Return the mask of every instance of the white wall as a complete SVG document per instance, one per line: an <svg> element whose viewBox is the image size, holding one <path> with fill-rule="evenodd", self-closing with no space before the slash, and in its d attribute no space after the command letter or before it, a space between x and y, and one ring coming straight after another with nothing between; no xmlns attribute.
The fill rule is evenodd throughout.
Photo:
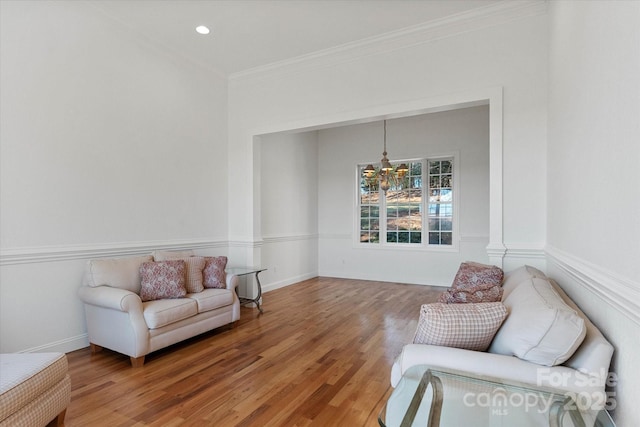
<svg viewBox="0 0 640 427"><path fill-rule="evenodd" d="M262 283L268 284L264 290L270 290L307 279L318 276L318 133L313 131L298 133L280 133L262 136L259 140L261 157L260 168L261 209L260 214L262 237L261 264L269 268L261 276Z"/></svg>
<svg viewBox="0 0 640 427"><path fill-rule="evenodd" d="M87 345L82 307L76 295L86 258L148 252L155 247L195 247L204 251L227 252L227 217L226 80L138 37L133 31L110 20L86 2L1 2L0 112L0 212L2 260L0 294L0 352L40 349L72 350Z"/></svg>
<svg viewBox="0 0 640 427"><path fill-rule="evenodd" d="M640 345L640 222L640 1L592 1L588 2L558 1L550 4L550 41L548 167L548 219L547 246L549 274L556 279L613 343L615 347L613 370L618 374L616 421L621 426L640 424L640 409L636 403L640 390L640 375L636 365Z"/></svg>
<svg viewBox="0 0 640 427"><path fill-rule="evenodd" d="M356 208L356 164L379 163L383 143L383 127L381 122L339 127L319 131L319 191L320 275L327 276L396 281L402 275L402 282L449 286L459 262L471 259L481 262L489 262L485 249L489 242L489 106L475 107L396 119L387 121L387 149L391 160L423 158L456 153L459 164L459 206L454 207L459 211L459 230L460 242L455 244L458 250L422 249L392 250L354 245L354 219L359 217Z"/></svg>
<svg viewBox="0 0 640 427"><path fill-rule="evenodd" d="M508 12L482 17L465 27L458 22L435 29L427 28L421 32L346 47L254 71L231 76L229 88L229 164L242 164L253 159L254 135L293 129L307 129L392 116L401 117L405 105L480 89L504 87L502 127L504 179L500 185L503 190L504 243L507 248L506 266L543 263L546 220L546 147L547 25L545 3L537 3L514 10L513 2L500 5ZM229 232L232 245L238 254L244 253L248 260L259 258L254 242L261 238L255 219L257 214L255 177L244 171L230 169ZM448 271L421 278L426 282L455 274L450 265ZM412 279L405 273L394 276L399 281Z"/></svg>

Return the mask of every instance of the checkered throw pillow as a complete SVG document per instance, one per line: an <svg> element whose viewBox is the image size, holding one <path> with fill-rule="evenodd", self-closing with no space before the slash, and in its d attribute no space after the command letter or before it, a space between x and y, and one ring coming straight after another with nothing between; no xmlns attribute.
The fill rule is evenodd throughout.
<svg viewBox="0 0 640 427"><path fill-rule="evenodd" d="M426 304L422 305L418 325L413 342L417 344L426 344L459 348L480 351L486 351L494 337L507 315L506 307L500 302L493 302L489 303L449 304L440 303Z"/></svg>

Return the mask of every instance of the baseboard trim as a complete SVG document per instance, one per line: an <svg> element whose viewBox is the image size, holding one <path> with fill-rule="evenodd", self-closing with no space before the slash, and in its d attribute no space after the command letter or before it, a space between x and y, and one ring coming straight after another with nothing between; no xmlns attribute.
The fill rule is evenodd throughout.
<svg viewBox="0 0 640 427"><path fill-rule="evenodd" d="M89 346L88 334L85 333L80 335L55 342L49 343L19 351L19 353L55 352L59 352L66 353L78 350Z"/></svg>
<svg viewBox="0 0 640 427"><path fill-rule="evenodd" d="M227 248L228 244L226 240L195 239L191 240L156 241L135 242L89 245L70 245L50 247L45 246L32 248L2 249L0 253L0 266L8 265L49 262L53 262L104 257L113 257L146 254L156 250L171 250Z"/></svg>
<svg viewBox="0 0 640 427"><path fill-rule="evenodd" d="M612 306L617 309L635 323L640 326L640 292L640 283L619 276L614 273L594 264L569 254L548 245L545 249L548 263L549 261L573 279L581 286Z"/></svg>
<svg viewBox="0 0 640 427"><path fill-rule="evenodd" d="M263 293L265 293L281 288L297 283L317 277L318 277L318 272L310 272L283 280L265 285L262 287Z"/></svg>

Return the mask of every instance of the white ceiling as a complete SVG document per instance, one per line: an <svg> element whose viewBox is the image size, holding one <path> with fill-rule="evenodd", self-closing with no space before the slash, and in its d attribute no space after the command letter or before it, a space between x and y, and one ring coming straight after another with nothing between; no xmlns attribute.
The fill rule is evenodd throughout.
<svg viewBox="0 0 640 427"><path fill-rule="evenodd" d="M110 17L133 30L143 37L177 54L219 71L226 75L380 35L490 5L504 0L256 0L94 0L91 4ZM196 25L207 25L213 32L206 36L196 34Z"/></svg>

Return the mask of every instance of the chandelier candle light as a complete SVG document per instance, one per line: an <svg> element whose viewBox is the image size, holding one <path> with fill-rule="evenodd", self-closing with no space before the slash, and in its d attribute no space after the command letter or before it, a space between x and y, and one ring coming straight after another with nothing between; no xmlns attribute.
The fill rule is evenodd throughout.
<svg viewBox="0 0 640 427"><path fill-rule="evenodd" d="M391 187L391 182L397 183L401 182L401 180L408 171L408 166L404 163L400 164L395 170L391 164L387 156L386 143L387 130L386 125L386 120L384 120L384 147L383 156L381 160L381 166L379 170L376 170L373 165L369 164L364 168L363 173L364 177L370 182L377 179L380 183L380 187L386 195L387 190Z"/></svg>

